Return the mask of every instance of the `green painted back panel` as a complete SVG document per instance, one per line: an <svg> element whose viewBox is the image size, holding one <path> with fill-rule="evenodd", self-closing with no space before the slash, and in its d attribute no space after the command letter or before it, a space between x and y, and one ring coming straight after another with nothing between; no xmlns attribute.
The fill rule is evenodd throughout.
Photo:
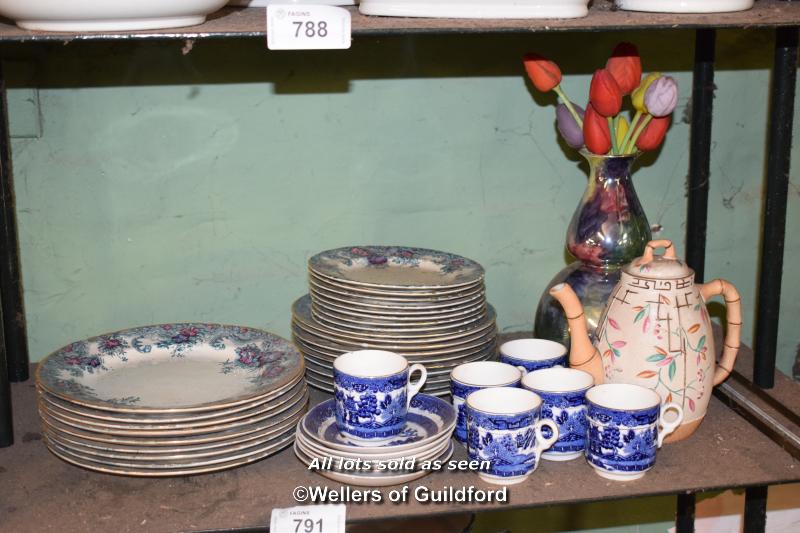
<svg viewBox="0 0 800 533"><path fill-rule="evenodd" d="M585 173L575 155L565 153L556 140L551 96L534 95L524 80L520 59L524 51L537 50L557 58L567 76L563 85L576 101L585 101L590 73L600 66L618 38L638 42L647 68L674 73L682 86L676 121L658 158L647 157L634 177L646 212L683 251L693 36L692 32L642 32L615 36L603 34L417 37L356 40L351 51L273 53L258 41L196 42L190 54L181 53L183 43L79 44L6 48L12 80L12 127L22 135L37 134L36 88L42 117L40 137L15 139L13 147L31 353L34 361L72 340L133 325L182 320L204 320L260 326L287 336L291 302L305 292L305 259L318 250L354 243L405 244L445 249L472 257L486 266L489 295L504 330L529 330L538 296L552 275L564 265L564 231L585 184ZM723 275L738 285L744 296L748 339L752 331L760 216L771 39L769 32L720 32L715 113L707 277ZM800 312L800 295L792 281L799 276L798 185L792 184L779 366L789 372L798 340L791 318Z"/></svg>

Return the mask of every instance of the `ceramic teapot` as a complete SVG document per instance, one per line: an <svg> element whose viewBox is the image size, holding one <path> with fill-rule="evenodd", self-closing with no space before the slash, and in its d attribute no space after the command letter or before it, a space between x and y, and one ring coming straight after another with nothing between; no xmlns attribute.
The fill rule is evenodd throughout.
<svg viewBox="0 0 800 533"><path fill-rule="evenodd" d="M676 441L687 437L696 430L706 413L712 387L724 381L731 372L739 347L741 324L741 307L739 294L734 286L727 281L716 279L705 284L695 283L693 270L676 257L672 241L655 239L647 244L643 255L622 268L620 280L612 292L598 323L594 345L590 339L581 303L569 285L562 284L552 287L551 294L565 309L571 332L570 366L592 373L596 383L632 383L652 388L661 395L663 402L676 402L682 406L685 414L684 421L667 441ZM727 328L721 360L715 363L714 337L705 303L707 299L722 294L727 305ZM663 255L654 255L655 249L665 248Z"/></svg>

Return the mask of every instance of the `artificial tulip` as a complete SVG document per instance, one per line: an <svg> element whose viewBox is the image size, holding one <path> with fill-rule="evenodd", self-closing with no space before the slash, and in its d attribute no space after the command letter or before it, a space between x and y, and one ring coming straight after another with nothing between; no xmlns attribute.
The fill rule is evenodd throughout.
<svg viewBox="0 0 800 533"><path fill-rule="evenodd" d="M622 101L622 93L619 86L614 78L608 70L602 69L598 69L595 73L591 81L589 93L589 99L596 112L605 117L612 117L620 112Z"/></svg>
<svg viewBox="0 0 800 533"><path fill-rule="evenodd" d="M591 101L587 106L584 117L584 123L583 132L585 144L588 150L596 154L607 154L611 147L611 138L607 118L598 113Z"/></svg>
<svg viewBox="0 0 800 533"><path fill-rule="evenodd" d="M529 53L524 56L524 65L528 75L534 86L541 92L547 92L552 90L560 84L562 77L561 71L555 63L540 55L533 53Z"/></svg>
<svg viewBox="0 0 800 533"><path fill-rule="evenodd" d="M644 129L636 141L635 146L643 151L655 150L660 145L664 138L667 130L670 124L671 116L654 117Z"/></svg>
<svg viewBox="0 0 800 533"><path fill-rule="evenodd" d="M616 46L606 64L606 70L613 76L619 87L623 95L629 94L640 85L642 73L641 62L637 48L631 43L623 42Z"/></svg>
<svg viewBox="0 0 800 533"><path fill-rule="evenodd" d="M622 116L620 116L616 124L615 130L617 145L622 151L624 148L623 141L626 136L630 126L626 118Z"/></svg>
<svg viewBox="0 0 800 533"><path fill-rule="evenodd" d="M638 113L647 113L644 100L645 94L650 85L656 80L661 77L661 73L649 73L642 81L638 88L633 91L631 95L632 103Z"/></svg>
<svg viewBox="0 0 800 533"><path fill-rule="evenodd" d="M573 116L565 104L559 104L556 111L557 121L557 127L563 138L568 145L573 148L578 149L582 147L584 143L584 138L582 129ZM573 104L575 110L582 120L585 116L585 112L581 107Z"/></svg>
<svg viewBox="0 0 800 533"><path fill-rule="evenodd" d="M655 80L647 89L644 96L644 103L649 113L655 117L664 117L671 114L676 107L678 95L678 89L676 81L672 77L666 76L662 76Z"/></svg>

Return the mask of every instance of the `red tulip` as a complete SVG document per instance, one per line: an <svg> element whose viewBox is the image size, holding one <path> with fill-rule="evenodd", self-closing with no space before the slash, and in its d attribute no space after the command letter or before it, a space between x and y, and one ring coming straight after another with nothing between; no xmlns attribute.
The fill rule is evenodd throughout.
<svg viewBox="0 0 800 533"><path fill-rule="evenodd" d="M642 73L642 69L640 57L636 46L630 43L624 42L618 44L614 49L611 56L606 63L606 68L614 78L618 85L623 95L629 94L640 85Z"/></svg>
<svg viewBox="0 0 800 533"><path fill-rule="evenodd" d="M587 106L583 120L584 124L583 130L585 146L592 152L596 154L607 154L611 147L611 137L607 118L598 113L591 101Z"/></svg>
<svg viewBox="0 0 800 533"><path fill-rule="evenodd" d="M595 73L591 81L589 95L590 102L598 113L605 117L612 117L618 114L621 108L622 102L622 91L614 78L608 70L604 69L598 69Z"/></svg>
<svg viewBox="0 0 800 533"><path fill-rule="evenodd" d="M523 60L526 71L533 84L539 91L548 92L560 84L562 77L561 71L555 63L540 55L534 53L530 53L525 55Z"/></svg>
<svg viewBox="0 0 800 533"><path fill-rule="evenodd" d="M637 140L636 145L640 150L645 151L654 150L660 145L664 138L667 130L670 124L671 116L661 117L654 117L644 129Z"/></svg>

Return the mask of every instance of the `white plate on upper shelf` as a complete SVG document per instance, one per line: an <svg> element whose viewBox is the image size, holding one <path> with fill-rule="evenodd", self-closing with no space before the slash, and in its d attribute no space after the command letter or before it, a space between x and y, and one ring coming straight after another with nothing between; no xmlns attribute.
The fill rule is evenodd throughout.
<svg viewBox="0 0 800 533"><path fill-rule="evenodd" d="M616 0L616 6L624 10L651 12L678 13L704 13L727 12L744 11L752 8L754 4L754 0Z"/></svg>
<svg viewBox="0 0 800 533"><path fill-rule="evenodd" d="M529 19L550 18L574 18L585 17L588 13L588 0L433 0L361 0L359 9L362 14L401 17L469 18L525 18Z"/></svg>
<svg viewBox="0 0 800 533"><path fill-rule="evenodd" d="M173 28L198 25L205 21L207 15L220 9L226 4L226 0L0 0L0 15L14 20L19 27L31 30L74 32L142 30L147 29Z"/></svg>

